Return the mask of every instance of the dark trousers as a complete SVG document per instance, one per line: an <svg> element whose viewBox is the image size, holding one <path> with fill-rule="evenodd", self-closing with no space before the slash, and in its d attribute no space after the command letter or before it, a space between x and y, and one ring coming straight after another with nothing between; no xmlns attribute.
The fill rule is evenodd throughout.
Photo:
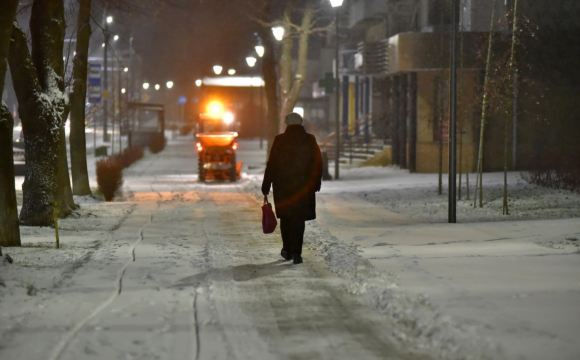
<svg viewBox="0 0 580 360"><path fill-rule="evenodd" d="M296 254L301 255L302 251L304 233L305 229L305 220L302 218L287 218L285 217L280 219L280 227L283 243L283 248L290 254Z"/></svg>

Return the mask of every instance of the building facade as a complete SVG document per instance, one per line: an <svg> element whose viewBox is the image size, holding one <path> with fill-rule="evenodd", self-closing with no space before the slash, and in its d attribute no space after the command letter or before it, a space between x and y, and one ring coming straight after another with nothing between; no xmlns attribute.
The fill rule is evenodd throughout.
<svg viewBox="0 0 580 360"><path fill-rule="evenodd" d="M341 102L340 106L341 132L342 137L362 136L367 142L372 138L382 138L392 148L392 163L413 172L437 172L441 158L443 170L447 172L449 112L450 17L449 0L350 0L343 5L341 21L340 58ZM493 0L461 0L459 45L458 94L458 140L460 144L462 171L473 171L479 137L482 90L485 67L483 52L486 47L491 21ZM495 10L494 33L508 34L505 2L499 1ZM500 150L491 143L485 151L490 153L484 166L485 170L494 170L502 164L494 160L493 152Z"/></svg>

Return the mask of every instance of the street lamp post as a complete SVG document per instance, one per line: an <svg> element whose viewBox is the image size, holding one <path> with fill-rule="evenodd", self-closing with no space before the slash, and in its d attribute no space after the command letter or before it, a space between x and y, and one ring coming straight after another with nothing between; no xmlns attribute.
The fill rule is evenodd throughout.
<svg viewBox="0 0 580 360"><path fill-rule="evenodd" d="M448 223L456 223L456 194L457 190L456 177L457 170L456 151L456 145L457 139L456 135L457 109L457 42L458 18L458 10L459 4L458 0L452 0L452 9L451 14L452 18L451 37L451 52L450 75L450 115L449 138L449 165L448 214Z"/></svg>
<svg viewBox="0 0 580 360"><path fill-rule="evenodd" d="M108 131L108 93L108 56L109 38L110 36L108 26L113 20L113 16L106 16L104 24L104 48L103 63L104 67L103 90L104 88L103 95L103 142L109 142Z"/></svg>
<svg viewBox="0 0 580 360"><path fill-rule="evenodd" d="M174 85L173 81L170 80L166 82L166 86L167 90L164 95L165 104L167 105L167 117L165 118L169 118L173 126L172 127L172 139L175 139L176 135L176 129L175 122L176 124L175 118L173 113L172 102L172 97L170 92ZM169 96L169 100L168 102L168 98ZM183 126L183 124L180 125Z"/></svg>
<svg viewBox="0 0 580 360"><path fill-rule="evenodd" d="M340 117L339 119L340 108L339 65L339 9L343 2L343 0L330 0L331 5L335 10L336 37L335 62L335 75L336 79L335 84L335 105L336 113L335 136L335 179L338 180L339 178L340 145Z"/></svg>
<svg viewBox="0 0 580 360"><path fill-rule="evenodd" d="M263 103L263 86L260 86L260 137L259 148L263 150L264 128L265 128L264 124ZM260 44L255 46L255 50L259 57L261 58L263 57L265 53L265 49L263 45Z"/></svg>
<svg viewBox="0 0 580 360"><path fill-rule="evenodd" d="M253 98L254 94L253 93L253 78L251 75L250 86L250 110L252 110L252 116L254 119L253 107L254 109ZM250 56L246 57L246 61L249 67L252 68L254 67L257 61L256 57Z"/></svg>

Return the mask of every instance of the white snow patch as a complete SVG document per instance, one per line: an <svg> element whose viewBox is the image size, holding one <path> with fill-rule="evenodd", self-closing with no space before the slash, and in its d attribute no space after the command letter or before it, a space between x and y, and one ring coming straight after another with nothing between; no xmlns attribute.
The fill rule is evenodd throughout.
<svg viewBox="0 0 580 360"><path fill-rule="evenodd" d="M326 230L313 223L305 234L305 244L318 252L328 263L332 271L351 280L347 292L357 296L368 305L376 309L395 325L390 330L393 336L402 343L419 351L428 353L439 359L500 359L504 357L499 348L489 340L481 337L476 327L453 319L443 314L423 295L406 292L398 287L398 279L394 274L382 272L373 267L369 261L360 256L358 246L345 244Z"/></svg>

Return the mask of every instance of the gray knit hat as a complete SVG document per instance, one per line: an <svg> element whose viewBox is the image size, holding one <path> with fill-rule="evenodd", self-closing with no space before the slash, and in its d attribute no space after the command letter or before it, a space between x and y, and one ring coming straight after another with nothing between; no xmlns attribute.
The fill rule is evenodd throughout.
<svg viewBox="0 0 580 360"><path fill-rule="evenodd" d="M288 125L301 125L303 121L303 120L302 116L297 113L289 113L285 118L285 123Z"/></svg>

